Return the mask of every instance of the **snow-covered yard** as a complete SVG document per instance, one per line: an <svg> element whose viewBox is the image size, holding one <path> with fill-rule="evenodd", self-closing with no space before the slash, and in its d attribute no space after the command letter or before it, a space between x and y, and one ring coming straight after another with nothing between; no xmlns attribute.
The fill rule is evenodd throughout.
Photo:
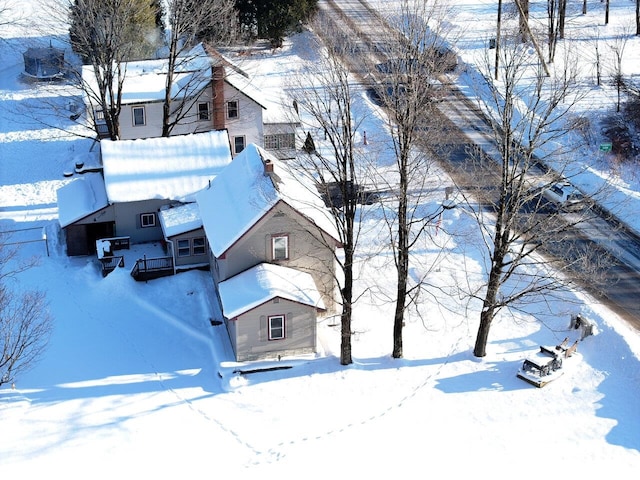
<svg viewBox="0 0 640 480"><path fill-rule="evenodd" d="M437 472L448 478L471 473L476 478L536 478L543 474L573 476L607 474L630 477L640 468L640 336L610 311L581 292L567 292L564 300L552 303L554 315L541 317L520 313L501 317L492 328L487 357L477 360L471 352L478 324L478 305L462 303L452 285L480 275L480 260L469 236L474 223L460 208L447 211L436 241L446 246L445 255L427 240L414 264L418 271L440 254L439 266L430 273L429 282L451 292L437 304L425 298L418 315L411 315L405 327L405 359L391 360L393 306L375 295L365 296L356 306L353 343L354 365L339 365L339 328L327 320L318 327L322 349L317 356L285 360L291 369L242 376L237 373L224 327L210 325L212 285L206 272L191 272L137 284L128 273L135 260L159 246L135 246L126 253L126 267L102 278L95 258L68 258L58 238L55 190L75 178L62 176L77 160L96 154L91 140L64 135L50 125L73 126L50 109L53 104L66 109L74 93L63 85L52 87L21 81L23 48L44 38L16 27L3 27L0 55L0 231L35 229L11 235L12 241L39 240L44 229L48 239L20 245L20 256L39 255L40 265L20 275L20 287L45 289L56 325L49 349L38 365L11 386L0 387L0 478L31 478L53 474L71 478L206 478L219 475L342 478L346 476L424 478ZM570 314L580 312L597 322L597 333L578 345L579 358L561 378L540 390L515 377L523 359L543 345L554 345L579 334L569 329ZM276 91L305 53L307 33L290 38L281 51L255 53L242 67L256 74L256 87ZM478 0L470 4L457 1L462 59L471 65L494 20L495 2ZM393 291L392 268L389 257L381 255L362 263L359 282ZM631 175L618 177L620 195L624 194L630 223L636 216L639 187ZM366 126L370 149L385 141L383 122L372 113ZM608 104L606 89L595 89L584 109L597 117ZM371 205L362 245L375 245L380 228ZM640 69L640 39L634 37L628 45L630 68ZM604 157L587 171L595 177L609 178ZM612 22L622 10L633 14L633 2L616 5ZM27 13L37 12L35 0L23 3ZM592 2L593 15L601 15L601 2ZM435 191L434 201L442 200L443 191Z"/></svg>

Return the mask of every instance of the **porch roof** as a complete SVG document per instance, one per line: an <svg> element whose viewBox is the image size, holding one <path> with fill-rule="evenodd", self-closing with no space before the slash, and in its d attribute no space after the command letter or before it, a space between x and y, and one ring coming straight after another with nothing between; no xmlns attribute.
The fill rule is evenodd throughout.
<svg viewBox="0 0 640 480"><path fill-rule="evenodd" d="M161 209L159 213L159 218L165 237L169 238L183 233L190 232L202 227L202 221L198 205L195 202L182 205L169 207Z"/></svg>
<svg viewBox="0 0 640 480"><path fill-rule="evenodd" d="M230 319L235 317L255 308L276 297L285 299L318 309L326 308L310 274L290 268L277 265L263 263L256 266L220 283L219 290L225 316Z"/></svg>

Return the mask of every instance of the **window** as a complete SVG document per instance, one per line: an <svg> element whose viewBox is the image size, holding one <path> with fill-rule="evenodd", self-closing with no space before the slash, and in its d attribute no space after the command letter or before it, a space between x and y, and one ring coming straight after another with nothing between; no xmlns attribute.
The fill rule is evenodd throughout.
<svg viewBox="0 0 640 480"><path fill-rule="evenodd" d="M103 122L105 121L104 112L102 109L96 109L94 113L94 115L95 121L99 122Z"/></svg>
<svg viewBox="0 0 640 480"><path fill-rule="evenodd" d="M268 317L268 340L277 340L285 338L285 315L276 315Z"/></svg>
<svg viewBox="0 0 640 480"><path fill-rule="evenodd" d="M243 151L245 147L245 137L243 136L237 136L233 138L234 142L234 153L237 154Z"/></svg>
<svg viewBox="0 0 640 480"><path fill-rule="evenodd" d="M190 244L190 240L188 239L184 239L182 240L178 240L178 245L177 252L179 257L181 257L190 256L191 252Z"/></svg>
<svg viewBox="0 0 640 480"><path fill-rule="evenodd" d="M210 110L210 106L208 102L200 102L202 103L198 103L198 119L201 121L207 121L211 119Z"/></svg>
<svg viewBox="0 0 640 480"><path fill-rule="evenodd" d="M132 107L133 117L133 125L136 126L144 126L145 124L145 108L143 107Z"/></svg>
<svg viewBox="0 0 640 480"><path fill-rule="evenodd" d="M197 237L193 239L193 255L202 255L206 254L205 243L205 238L203 237Z"/></svg>
<svg viewBox="0 0 640 480"><path fill-rule="evenodd" d="M239 108L238 101L231 101L227 102L227 118L230 119L237 119L239 116Z"/></svg>
<svg viewBox="0 0 640 480"><path fill-rule="evenodd" d="M289 250L288 241L289 239L287 235L272 236L272 260L287 260L289 257Z"/></svg>
<svg viewBox="0 0 640 480"><path fill-rule="evenodd" d="M285 149L295 149L295 133L284 133L280 134L265 135L264 140L264 145L266 149L276 150Z"/></svg>
<svg viewBox="0 0 640 480"><path fill-rule="evenodd" d="M156 225L156 218L154 213L144 213L140 215L140 223L142 228L153 227Z"/></svg>

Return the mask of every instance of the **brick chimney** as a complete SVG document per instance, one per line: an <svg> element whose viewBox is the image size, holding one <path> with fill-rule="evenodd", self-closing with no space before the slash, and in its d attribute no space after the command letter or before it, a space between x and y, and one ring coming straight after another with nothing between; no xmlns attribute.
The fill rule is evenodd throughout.
<svg viewBox="0 0 640 480"><path fill-rule="evenodd" d="M225 97L224 99L224 86L225 70L223 65L216 65L212 67L212 93L213 115L213 128L216 130L221 130L226 128Z"/></svg>

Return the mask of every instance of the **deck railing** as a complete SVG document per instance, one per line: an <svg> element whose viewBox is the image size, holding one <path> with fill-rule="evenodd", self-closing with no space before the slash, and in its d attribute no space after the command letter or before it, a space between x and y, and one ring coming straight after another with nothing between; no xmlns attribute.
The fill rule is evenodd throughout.
<svg viewBox="0 0 640 480"><path fill-rule="evenodd" d="M111 272L115 270L118 267L124 267L125 265L124 256L113 256L109 257L104 257L100 260L101 264L102 276L105 277Z"/></svg>
<svg viewBox="0 0 640 480"><path fill-rule="evenodd" d="M136 263L131 272L132 277L137 280L146 280L174 274L173 261L172 257L145 258L136 260Z"/></svg>

